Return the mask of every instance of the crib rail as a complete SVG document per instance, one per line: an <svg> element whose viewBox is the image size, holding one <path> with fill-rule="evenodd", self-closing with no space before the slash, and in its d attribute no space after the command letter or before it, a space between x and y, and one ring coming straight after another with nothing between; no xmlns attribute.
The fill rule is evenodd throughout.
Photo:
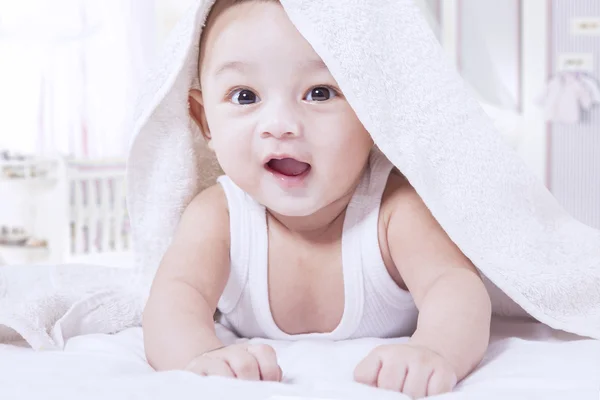
<svg viewBox="0 0 600 400"><path fill-rule="evenodd" d="M103 255L129 252L131 248L129 230L129 221L126 209L125 163L118 161L103 161L102 163L94 162L71 162L67 164L69 200L70 251L71 257Z"/></svg>

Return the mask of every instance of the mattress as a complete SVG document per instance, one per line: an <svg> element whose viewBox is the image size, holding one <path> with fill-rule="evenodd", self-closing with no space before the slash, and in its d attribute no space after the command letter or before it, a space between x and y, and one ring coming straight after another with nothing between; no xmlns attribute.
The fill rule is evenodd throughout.
<svg viewBox="0 0 600 400"><path fill-rule="evenodd" d="M79 336L69 339L63 351L34 351L22 345L0 345L0 399L206 399L316 400L327 399L409 399L403 395L360 385L352 381L352 373L356 364L375 346L392 342L401 342L407 339L362 339L339 342L315 341L283 342L260 340L253 341L271 344L276 350L284 375L283 383L248 382L216 377L201 377L184 371L156 372L146 363L143 348L143 336L141 328L131 328L113 335L95 334ZM495 318L492 327L493 334L487 354L477 370L459 384L453 393L435 397L437 399L539 399L551 400L578 399L600 400L600 342L556 331L536 322ZM228 342L239 340L221 328L220 335Z"/></svg>

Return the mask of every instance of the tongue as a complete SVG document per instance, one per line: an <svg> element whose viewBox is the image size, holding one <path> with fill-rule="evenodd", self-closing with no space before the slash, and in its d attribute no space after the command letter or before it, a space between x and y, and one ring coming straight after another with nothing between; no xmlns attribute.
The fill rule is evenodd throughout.
<svg viewBox="0 0 600 400"><path fill-rule="evenodd" d="M310 165L290 158L278 160L272 159L268 164L271 169L280 174L287 176L297 176L302 174L307 171L310 167Z"/></svg>

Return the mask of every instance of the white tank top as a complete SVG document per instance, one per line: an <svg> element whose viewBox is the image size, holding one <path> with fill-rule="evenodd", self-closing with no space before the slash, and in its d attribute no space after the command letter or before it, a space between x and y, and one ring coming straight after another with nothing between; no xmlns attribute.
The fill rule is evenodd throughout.
<svg viewBox="0 0 600 400"><path fill-rule="evenodd" d="M218 180L225 192L229 209L231 242L230 247L231 269L228 281L218 303L218 309L221 314L220 322L241 337L250 338L258 337L279 340L321 339L341 340L365 337L377 337L384 338L410 336L416 327L418 313L410 293L398 287L389 274L382 258L378 238L378 222L381 199L393 166L379 150L372 150L368 165L346 211L342 236L342 255L345 303L342 318L336 329L327 333L287 334L277 326L271 313L267 284L268 280L268 241L266 209L238 187L227 176L221 176Z"/></svg>

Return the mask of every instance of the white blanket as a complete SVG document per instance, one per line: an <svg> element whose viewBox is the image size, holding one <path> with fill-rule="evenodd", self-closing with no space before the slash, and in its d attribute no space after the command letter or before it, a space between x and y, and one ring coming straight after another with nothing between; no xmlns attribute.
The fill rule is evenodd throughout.
<svg viewBox="0 0 600 400"><path fill-rule="evenodd" d="M352 381L352 371L357 362L376 345L390 342L385 340L367 339L336 343L306 342L288 343L265 341L275 347L284 373L284 384L254 383L215 378L201 378L185 372L156 373L145 363L141 328L131 328L114 335L94 334L81 336L68 340L64 351L35 352L28 348L0 345L0 398L26 400L42 399L79 400L161 399L292 400L342 399L347 400L377 399L404 400L406 396L358 385ZM493 325L494 335L486 357L477 371L461 383L453 394L437 397L441 399L490 399L598 400L600 393L600 342L580 338L555 331L538 323L496 320Z"/></svg>
<svg viewBox="0 0 600 400"><path fill-rule="evenodd" d="M36 350L51 349L61 349L69 338L90 333L115 333L132 326L140 326L146 291L141 289L137 277L133 270L116 269L99 266L73 265L25 266L0 266L0 343L8 343L17 339L24 339L27 344Z"/></svg>

